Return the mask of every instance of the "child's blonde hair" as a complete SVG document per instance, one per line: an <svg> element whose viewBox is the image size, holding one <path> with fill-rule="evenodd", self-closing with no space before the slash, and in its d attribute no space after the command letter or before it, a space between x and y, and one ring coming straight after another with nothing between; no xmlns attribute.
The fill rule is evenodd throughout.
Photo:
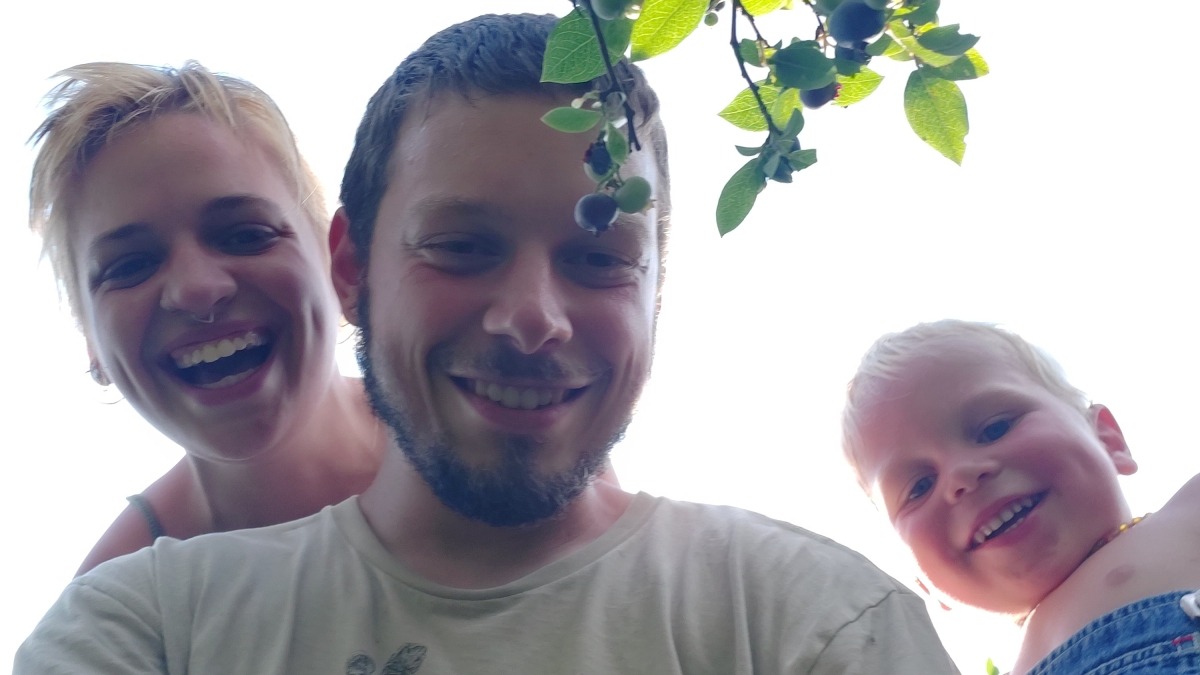
<svg viewBox="0 0 1200 675"><path fill-rule="evenodd" d="M975 340L1010 352L1035 380L1052 393L1085 415L1090 403L1088 397L1068 381L1060 365L1046 353L1014 333L991 323L947 319L939 321L919 324L901 332L884 335L876 341L864 356L856 373L848 385L847 399L842 418L843 450L864 490L870 489L863 480L857 459L861 448L860 431L864 402L870 399L878 384L894 380L918 356L929 353L930 346L952 339Z"/></svg>
<svg viewBox="0 0 1200 675"><path fill-rule="evenodd" d="M29 140L41 146L33 167L30 189L30 228L42 237L44 250L77 323L81 322L79 275L72 262L71 198L85 169L98 152L114 139L165 113L197 113L223 124L240 135L260 141L281 165L285 178L296 185L297 197L309 222L319 232L328 226L328 213L318 181L301 156L288 123L272 99L248 81L212 72L192 60L179 69L110 62L87 63L65 69L54 76L67 78L51 90L45 99L52 110Z"/></svg>

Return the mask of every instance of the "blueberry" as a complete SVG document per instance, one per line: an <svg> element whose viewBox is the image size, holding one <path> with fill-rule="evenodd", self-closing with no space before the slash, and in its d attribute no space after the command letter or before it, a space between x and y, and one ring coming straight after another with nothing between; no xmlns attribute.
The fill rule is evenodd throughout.
<svg viewBox="0 0 1200 675"><path fill-rule="evenodd" d="M831 14L827 22L827 29L830 36L839 44L866 40L883 30L886 16L885 12L869 7L863 0L843 0Z"/></svg>
<svg viewBox="0 0 1200 675"><path fill-rule="evenodd" d="M836 81L818 89L808 90L801 90L800 95L801 103L807 108L813 109L818 108L832 101L837 95L840 86Z"/></svg>
<svg viewBox="0 0 1200 675"><path fill-rule="evenodd" d="M613 164L611 156L604 141L599 140L592 143L585 152L584 161L587 167L591 172L598 181L612 170Z"/></svg>
<svg viewBox="0 0 1200 675"><path fill-rule="evenodd" d="M616 219L618 211L617 201L611 196L605 193L591 193L580 198L575 207L574 216L578 225L584 229L597 235L609 229Z"/></svg>
<svg viewBox="0 0 1200 675"><path fill-rule="evenodd" d="M836 46L834 52L835 58L863 65L870 63L871 57L866 51L867 41L856 41L849 44Z"/></svg>

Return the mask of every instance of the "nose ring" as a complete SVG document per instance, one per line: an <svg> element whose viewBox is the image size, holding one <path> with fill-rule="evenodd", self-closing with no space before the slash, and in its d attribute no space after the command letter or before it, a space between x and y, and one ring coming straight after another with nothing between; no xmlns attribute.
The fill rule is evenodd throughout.
<svg viewBox="0 0 1200 675"><path fill-rule="evenodd" d="M199 323L210 324L214 322L215 318L215 310L211 308L206 316L202 317L198 315L191 314L192 318Z"/></svg>

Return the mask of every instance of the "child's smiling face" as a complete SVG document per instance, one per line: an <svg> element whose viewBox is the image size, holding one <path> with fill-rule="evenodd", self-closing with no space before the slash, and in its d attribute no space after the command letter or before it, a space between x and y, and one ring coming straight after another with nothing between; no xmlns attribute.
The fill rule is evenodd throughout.
<svg viewBox="0 0 1200 675"><path fill-rule="evenodd" d="M998 342L960 337L944 337L907 361L893 379L874 381L863 405L856 458L863 479L932 584L955 600L994 612L1026 613L1075 570L1098 540L1130 515L1116 477L1137 470L1119 428L1108 410L1098 405L1084 412L1047 390L1009 350Z"/></svg>

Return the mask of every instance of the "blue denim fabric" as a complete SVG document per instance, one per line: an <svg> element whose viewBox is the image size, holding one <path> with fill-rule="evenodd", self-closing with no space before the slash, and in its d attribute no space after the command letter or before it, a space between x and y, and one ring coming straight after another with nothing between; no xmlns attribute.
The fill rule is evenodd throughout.
<svg viewBox="0 0 1200 675"><path fill-rule="evenodd" d="M1188 616L1180 606L1180 599L1193 591L1186 590L1143 599L1118 609L1092 622L1053 651L1030 671L1029 675L1163 675L1186 674L1200 675L1200 621Z"/></svg>

